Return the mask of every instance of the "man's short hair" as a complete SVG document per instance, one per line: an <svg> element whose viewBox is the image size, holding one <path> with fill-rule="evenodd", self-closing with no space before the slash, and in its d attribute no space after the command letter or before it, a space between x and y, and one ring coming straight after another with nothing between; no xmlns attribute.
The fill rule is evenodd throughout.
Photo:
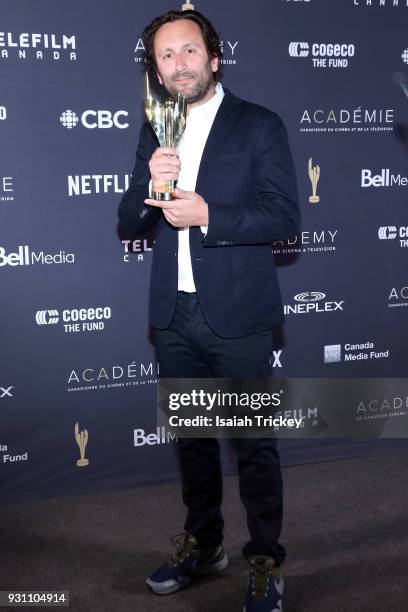
<svg viewBox="0 0 408 612"><path fill-rule="evenodd" d="M144 30L142 34L142 39L145 49L145 59L148 71L157 71L157 65L154 50L154 39L156 34L160 27L167 23L171 23L179 20L186 19L193 21L199 26L203 37L208 54L210 58L216 57L221 58L222 54L219 36L210 21L200 13L194 10L187 10L185 11L170 11L154 19ZM220 68L214 74L215 81L219 80Z"/></svg>

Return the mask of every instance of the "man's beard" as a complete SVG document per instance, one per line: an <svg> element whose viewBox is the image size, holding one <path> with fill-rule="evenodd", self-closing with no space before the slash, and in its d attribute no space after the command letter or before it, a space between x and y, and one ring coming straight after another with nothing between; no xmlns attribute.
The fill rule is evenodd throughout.
<svg viewBox="0 0 408 612"><path fill-rule="evenodd" d="M201 73L189 71L185 71L177 72L166 82L163 80L164 85L168 92L172 97L177 98L178 93L184 96L187 102L191 104L199 101L207 95L214 83L214 79L210 61L205 65L205 70ZM194 79L192 88L189 93L183 94L183 91L177 88L177 79L188 78L186 77L191 77Z"/></svg>

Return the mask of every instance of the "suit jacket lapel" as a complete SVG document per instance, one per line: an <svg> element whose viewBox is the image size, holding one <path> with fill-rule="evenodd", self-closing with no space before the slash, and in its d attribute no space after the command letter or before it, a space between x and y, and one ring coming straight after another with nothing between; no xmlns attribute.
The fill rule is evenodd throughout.
<svg viewBox="0 0 408 612"><path fill-rule="evenodd" d="M228 89L224 88L225 94L221 104L216 115L206 142L200 164L197 178L195 190L198 194L205 179L210 166L220 147L226 140L231 129L243 108L241 100L237 97L230 93Z"/></svg>

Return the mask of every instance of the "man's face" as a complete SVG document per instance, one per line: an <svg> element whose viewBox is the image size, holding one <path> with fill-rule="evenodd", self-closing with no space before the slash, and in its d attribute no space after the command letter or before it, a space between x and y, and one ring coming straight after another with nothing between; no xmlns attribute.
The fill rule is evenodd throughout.
<svg viewBox="0 0 408 612"><path fill-rule="evenodd" d="M211 90L214 84L213 74L218 68L218 57L209 58L200 27L194 21L185 19L165 24L159 28L154 39L154 49L159 81L174 98L178 93L182 94L190 104L204 100Z"/></svg>

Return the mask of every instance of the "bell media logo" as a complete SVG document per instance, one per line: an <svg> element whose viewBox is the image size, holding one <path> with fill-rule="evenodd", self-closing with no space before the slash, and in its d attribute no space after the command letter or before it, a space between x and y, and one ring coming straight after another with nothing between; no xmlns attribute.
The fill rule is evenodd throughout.
<svg viewBox="0 0 408 612"><path fill-rule="evenodd" d="M408 178L400 174L393 174L389 168L382 168L379 174L375 174L371 169L361 169L361 188L373 187L377 188L392 187L396 186L400 187L404 187L408 185Z"/></svg>
<svg viewBox="0 0 408 612"><path fill-rule="evenodd" d="M38 264L44 265L55 264L68 264L75 263L75 253L68 253L62 250L55 253L46 253L43 251L36 252L32 251L29 245L20 245L17 252L7 253L5 248L0 246L0 268L7 265L12 267L19 266L28 266Z"/></svg>

